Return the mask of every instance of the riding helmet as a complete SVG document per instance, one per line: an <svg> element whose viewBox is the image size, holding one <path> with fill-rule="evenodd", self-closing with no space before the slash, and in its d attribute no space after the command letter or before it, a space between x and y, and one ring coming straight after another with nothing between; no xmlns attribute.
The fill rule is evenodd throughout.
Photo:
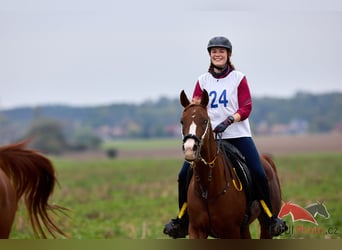
<svg viewBox="0 0 342 250"><path fill-rule="evenodd" d="M214 38L210 39L207 47L208 52L210 53L211 48L216 47L221 47L225 48L229 51L231 52L232 50L232 45L230 41L225 37L221 36L216 36L218 37L212 37Z"/></svg>

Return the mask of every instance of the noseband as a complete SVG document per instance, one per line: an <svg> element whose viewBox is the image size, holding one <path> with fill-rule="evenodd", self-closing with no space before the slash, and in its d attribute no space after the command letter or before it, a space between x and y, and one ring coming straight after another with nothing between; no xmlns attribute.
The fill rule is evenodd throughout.
<svg viewBox="0 0 342 250"><path fill-rule="evenodd" d="M204 137L202 136L201 140L198 136L197 136L194 134L188 134L184 136L183 137L183 144L185 143L187 139L194 139L197 144L202 144L202 141Z"/></svg>

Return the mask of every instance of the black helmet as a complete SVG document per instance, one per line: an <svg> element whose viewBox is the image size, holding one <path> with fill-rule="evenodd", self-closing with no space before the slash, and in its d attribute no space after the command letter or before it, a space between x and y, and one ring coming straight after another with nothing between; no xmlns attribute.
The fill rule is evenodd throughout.
<svg viewBox="0 0 342 250"><path fill-rule="evenodd" d="M219 37L214 37L211 39L209 41L207 48L208 52L210 53L211 48L216 47L221 47L225 48L229 51L231 52L232 50L232 45L230 41L225 37L221 36L217 36Z"/></svg>

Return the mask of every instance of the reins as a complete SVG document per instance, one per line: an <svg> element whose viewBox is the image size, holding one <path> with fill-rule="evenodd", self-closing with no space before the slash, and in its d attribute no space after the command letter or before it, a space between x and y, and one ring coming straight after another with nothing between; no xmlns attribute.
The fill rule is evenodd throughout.
<svg viewBox="0 0 342 250"><path fill-rule="evenodd" d="M242 191L243 186L242 185L241 181L239 178L235 169L232 165L231 161L229 160L228 155L224 153L223 155L224 155L225 162L225 166L228 166L229 173L232 180L232 182L234 186L237 191ZM224 152L222 141L222 133L216 134L215 132L215 141L217 142L218 146L218 150L221 150L221 152ZM238 180L239 184L239 188L237 185L233 176L232 170L233 171ZM219 140L218 138L219 136Z"/></svg>
<svg viewBox="0 0 342 250"><path fill-rule="evenodd" d="M210 161L208 161L201 156L200 151L201 147L203 144L203 140L205 137L207 130L206 128L205 132L200 139L195 135L191 134L184 136L183 142L189 138L193 139L199 144L198 155L199 161L205 165L209 167L209 171L207 179L208 185L212 180L212 172L219 154L221 153L223 154L224 166L223 168L225 179L226 184L222 191L213 197L208 201L208 188L204 190L204 188L200 181L200 177L197 173L196 168L196 161L187 161L190 165L194 172L195 181L197 182L201 193L196 192L196 194L209 202L216 199L227 192L229 185L229 181L226 174L226 169L228 169L230 177L234 186L237 191L242 191L242 184L237 174L230 161L227 157L228 157L224 152L222 141L222 133L216 134L215 132L215 140L217 144L217 150L214 159ZM234 175L237 177L239 184L239 188L233 176Z"/></svg>
<svg viewBox="0 0 342 250"><path fill-rule="evenodd" d="M207 133L209 126L209 121L208 123L205 131L203 134L200 139L195 135L188 135L184 136L183 143L186 139L191 138L195 140L199 145L198 152L198 157L200 162L209 167L209 173L207 178L208 184L212 181L212 171L215 166L216 161L220 152L220 147L218 144L217 150L215 156L213 160L209 161L203 158L200 153L201 146L203 145L203 141ZM187 161L191 164L190 165L194 172L195 181L197 182L200 189L201 194L200 195L197 191L196 193L201 197L204 199L209 201L208 198L208 189L204 189L204 188L200 181L200 177L197 173L196 168L196 162L194 161ZM218 198L221 195L225 194L227 191L229 186L229 182L226 178L226 184L222 191L218 194L211 198L210 200L214 200ZM226 168L224 168L224 176L226 177Z"/></svg>

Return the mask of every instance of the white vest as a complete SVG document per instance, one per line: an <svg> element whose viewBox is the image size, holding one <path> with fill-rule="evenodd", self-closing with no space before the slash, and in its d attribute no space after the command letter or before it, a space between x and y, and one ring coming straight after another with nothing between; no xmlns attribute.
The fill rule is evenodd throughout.
<svg viewBox="0 0 342 250"><path fill-rule="evenodd" d="M200 85L201 89L206 89L209 95L208 114L210 118L213 129L220 123L226 119L230 115L235 114L239 107L238 102L238 87L240 83L244 76L241 72L235 70L231 72L226 77L218 79L215 78L208 72L200 76L198 80ZM251 137L251 131L249 122L248 118L242 121L234 123L227 128L222 134L223 139L243 137Z"/></svg>

